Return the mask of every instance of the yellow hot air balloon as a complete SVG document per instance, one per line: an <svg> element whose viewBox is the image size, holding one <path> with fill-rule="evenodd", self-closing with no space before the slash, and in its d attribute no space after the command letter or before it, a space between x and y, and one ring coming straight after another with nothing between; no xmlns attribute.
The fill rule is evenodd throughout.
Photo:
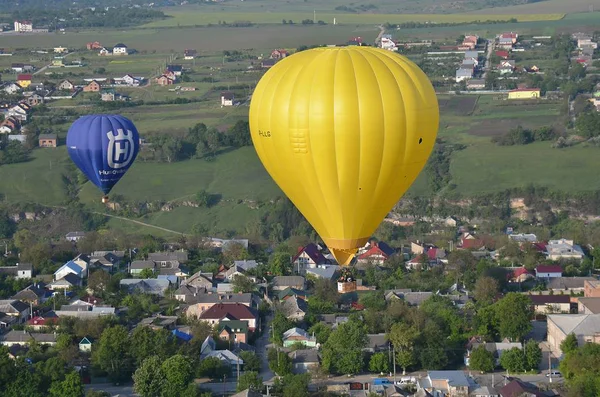
<svg viewBox="0 0 600 397"><path fill-rule="evenodd" d="M412 184L424 166L434 146L439 122L439 109L434 89L425 74L410 60L393 52L370 47L350 46L311 49L286 57L266 72L257 85L251 101L249 120L252 139L259 158L272 178L311 224L340 264L348 265L359 248L365 244L385 217Z"/></svg>

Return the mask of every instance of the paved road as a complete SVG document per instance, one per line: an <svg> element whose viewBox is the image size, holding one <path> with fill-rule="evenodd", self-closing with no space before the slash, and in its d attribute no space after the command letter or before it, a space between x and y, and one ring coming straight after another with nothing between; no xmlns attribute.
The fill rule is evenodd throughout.
<svg viewBox="0 0 600 397"><path fill-rule="evenodd" d="M92 389L99 391L104 391L108 393L112 396L117 395L125 397L136 397L140 395L134 393L133 389L133 385L114 386L112 383L107 383L103 384L99 384L85 385L85 391Z"/></svg>
<svg viewBox="0 0 600 397"><path fill-rule="evenodd" d="M266 316L265 323L263 333L261 337L257 339L255 345L257 354L261 360L261 368L260 375L263 379L264 382L268 382L272 381L275 375L270 369L268 364L267 353L268 350L272 345L269 340L269 336L271 332L271 326L272 316Z"/></svg>
<svg viewBox="0 0 600 397"><path fill-rule="evenodd" d="M485 79L488 72L491 68L491 59L493 48L493 41L489 40L487 40L487 50L485 64L484 68L484 72L482 76L483 79Z"/></svg>

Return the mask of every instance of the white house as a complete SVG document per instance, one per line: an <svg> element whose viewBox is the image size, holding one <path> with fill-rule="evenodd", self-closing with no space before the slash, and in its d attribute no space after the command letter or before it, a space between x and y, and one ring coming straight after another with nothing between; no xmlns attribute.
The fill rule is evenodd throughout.
<svg viewBox="0 0 600 397"><path fill-rule="evenodd" d="M19 92L23 89L22 88L19 84L12 82L14 83L8 83L7 85L3 87L3 91L9 94L14 94Z"/></svg>
<svg viewBox="0 0 600 397"><path fill-rule="evenodd" d="M562 267L558 265L540 265L535 268L536 278L542 278L546 279L562 277Z"/></svg>
<svg viewBox="0 0 600 397"><path fill-rule="evenodd" d="M397 51L398 49L397 45L396 44L392 39L391 35L385 34L381 37L380 43L380 47L387 50L392 51Z"/></svg>
<svg viewBox="0 0 600 397"><path fill-rule="evenodd" d="M66 234L65 237L67 241L76 242L80 240L85 237L85 232L70 232Z"/></svg>
<svg viewBox="0 0 600 397"><path fill-rule="evenodd" d="M114 46L112 51L113 55L128 55L128 51L127 46L121 43L119 43Z"/></svg>
<svg viewBox="0 0 600 397"><path fill-rule="evenodd" d="M552 260L569 259L583 260L585 255L582 249L579 245L574 244L574 240L560 239L558 240L550 240L546 246L546 251L548 259Z"/></svg>
<svg viewBox="0 0 600 397"><path fill-rule="evenodd" d="M231 92L225 92L221 93L221 107L226 106L233 106L234 96L235 95Z"/></svg>
<svg viewBox="0 0 600 397"><path fill-rule="evenodd" d="M110 55L111 53L111 52L108 48L104 47L102 47L99 51L99 55L102 56Z"/></svg>
<svg viewBox="0 0 600 397"><path fill-rule="evenodd" d="M15 21L14 24L14 31L17 32L32 32L33 30L33 25L31 21Z"/></svg>
<svg viewBox="0 0 600 397"><path fill-rule="evenodd" d="M18 104L9 109L7 113L7 117L11 117L11 116L21 121L27 121L28 115L28 105Z"/></svg>
<svg viewBox="0 0 600 397"><path fill-rule="evenodd" d="M68 274L70 273L74 274L79 277L83 277L83 271L82 267L78 265L74 262L73 261L69 261L59 268L54 274L54 278L55 280L59 280L63 278Z"/></svg>
<svg viewBox="0 0 600 397"><path fill-rule="evenodd" d="M122 82L127 85L136 87L140 85L140 79L132 76L133 75L127 74L122 78Z"/></svg>

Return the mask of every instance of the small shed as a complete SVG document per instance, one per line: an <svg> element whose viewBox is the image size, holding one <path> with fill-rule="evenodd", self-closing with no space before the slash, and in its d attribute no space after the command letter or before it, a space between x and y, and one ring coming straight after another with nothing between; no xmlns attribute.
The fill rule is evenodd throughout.
<svg viewBox="0 0 600 397"><path fill-rule="evenodd" d="M91 352L93 340L89 337L84 337L79 343L79 351L82 352Z"/></svg>

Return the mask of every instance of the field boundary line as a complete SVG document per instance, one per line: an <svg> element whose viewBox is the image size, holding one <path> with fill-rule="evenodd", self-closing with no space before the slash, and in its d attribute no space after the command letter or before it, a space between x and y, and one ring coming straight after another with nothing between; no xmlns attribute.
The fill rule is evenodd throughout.
<svg viewBox="0 0 600 397"><path fill-rule="evenodd" d="M95 214L97 214L105 216L112 218L123 220L135 223L144 226L164 231L175 234L183 235L187 235L184 233L180 232L154 225L139 221L124 217L95 211L92 212Z"/></svg>

